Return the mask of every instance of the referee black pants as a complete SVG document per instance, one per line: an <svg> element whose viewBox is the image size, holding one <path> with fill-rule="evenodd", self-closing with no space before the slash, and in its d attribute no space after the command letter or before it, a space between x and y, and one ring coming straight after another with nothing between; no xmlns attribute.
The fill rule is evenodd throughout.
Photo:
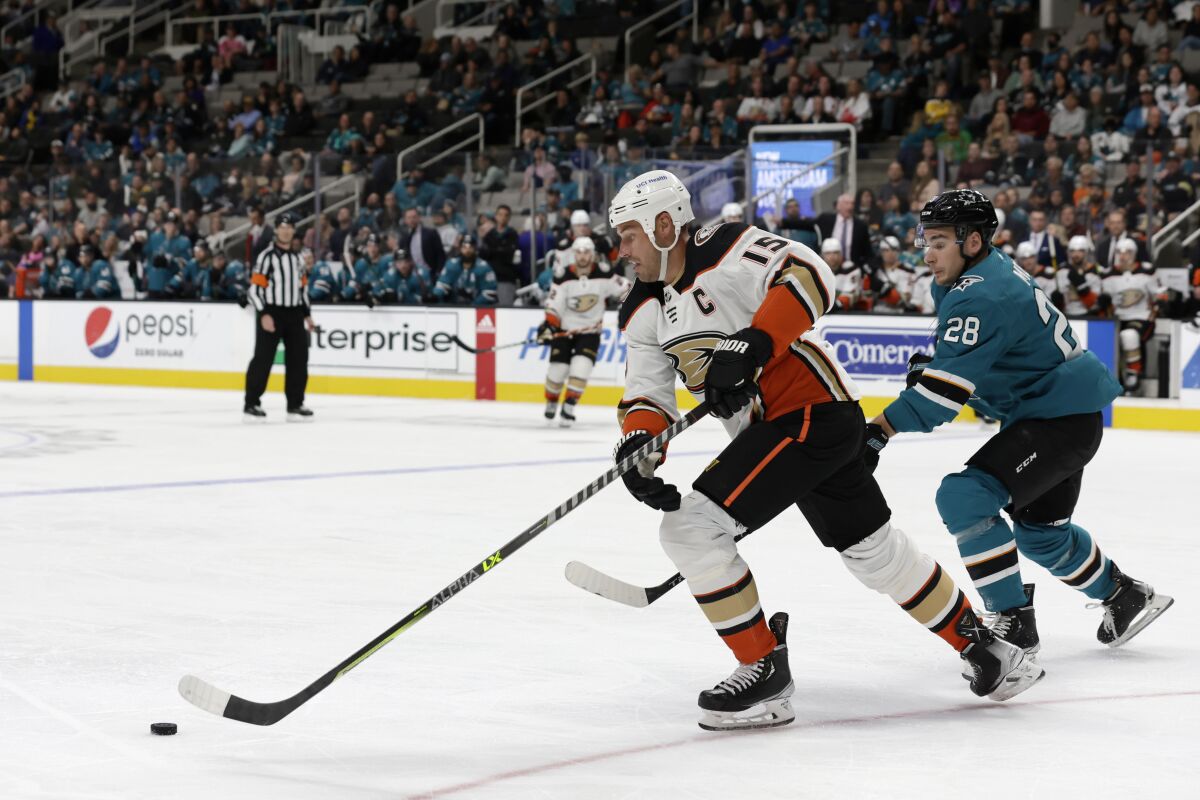
<svg viewBox="0 0 1200 800"><path fill-rule="evenodd" d="M261 323L262 313L257 318L255 352L247 370L245 386L245 404L250 407L258 405L266 389L276 350L281 339L285 349L285 392L288 409L295 409L303 404L308 375L307 371L309 340L305 325L307 310L304 306L288 307L266 306L263 313L273 318L275 330L271 332L264 330Z"/></svg>

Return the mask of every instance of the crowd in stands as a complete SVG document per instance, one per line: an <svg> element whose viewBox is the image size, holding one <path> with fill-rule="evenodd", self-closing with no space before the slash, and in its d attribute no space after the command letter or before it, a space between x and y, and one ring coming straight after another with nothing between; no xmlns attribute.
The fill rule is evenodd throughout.
<svg viewBox="0 0 1200 800"><path fill-rule="evenodd" d="M997 243L1012 248L1034 237L1056 263L1071 237L1104 238L1116 210L1144 251L1148 235L1193 203L1200 172L1200 90L1182 58L1200 45L1200 2L1082 2L1078 12L1100 23L1084 36L1039 31L1031 0L975 0L704 3L698 43L685 25L624 70L623 39L612 61L604 53L594 80L574 90L552 83L553 101L526 118L519 144L511 145L517 87L577 57L573 15L590 6L631 21L653 10L646 1L537 2L495 6L496 33L485 41L426 35L401 3L385 2L351 48L335 48L316 71L316 86L265 81L236 101L213 102L239 73L272 68L276 47L272 25L255 19L179 28L191 50L174 62L141 57L98 59L84 79L31 81L4 101L0 114L0 264L10 288L18 266L78 264L75 245L90 244L94 258L127 264L126 296L186 296L203 291L199 280L150 285L158 240L185 239L167 268L184 276L199 243L244 269L269 238L265 213L316 188L317 172L361 177L360 203L324 215L304 232L314 269L326 264L338 278L329 300L381 299L353 276L372 239L391 264L410 261L428 285L395 298L428 302L445 265L460 258L463 239L493 271L499 303L511 302L519 288L535 285L572 237L570 214L582 210L602 218L606 194L646 168L650 160L708 160L744 146L749 127L766 122L847 122L859 129L866 156L895 156L883 184L866 188L848 205L863 233L843 245L842 263L871 273L895 257L919 269L921 255L913 249L916 211L942 188L971 185L993 197L1006 218ZM454 159L396 176L396 155L401 146L474 112L485 117L489 147L469 168ZM383 104L362 104L342 91L379 64L414 63L423 85ZM828 227L786 208L776 214L749 213L750 220L823 249ZM64 45L52 15L46 15L31 36L29 53L14 47L16 28L0 56L7 65L30 63ZM248 9L247 0L193 0L181 20ZM494 206L513 175L520 175L520 203ZM462 286L451 299L491 303L493 292ZM227 220L250 218L249 237L226 240ZM316 8L316 0L267 1L263 10ZM75 293L99 292L76 279ZM487 8L455 7L462 16ZM465 219L468 204L485 212Z"/></svg>

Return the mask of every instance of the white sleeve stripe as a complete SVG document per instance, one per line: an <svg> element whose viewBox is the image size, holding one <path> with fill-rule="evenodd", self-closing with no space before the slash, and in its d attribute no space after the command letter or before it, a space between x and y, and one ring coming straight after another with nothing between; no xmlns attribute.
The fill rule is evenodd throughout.
<svg viewBox="0 0 1200 800"><path fill-rule="evenodd" d="M954 374L939 370L926 368L924 374L942 381L959 386L967 391L971 394L975 394L975 384L972 382Z"/></svg>
<svg viewBox="0 0 1200 800"><path fill-rule="evenodd" d="M915 391L923 397L947 409L958 413L962 408L962 404L956 403L927 389L919 383L913 387Z"/></svg>

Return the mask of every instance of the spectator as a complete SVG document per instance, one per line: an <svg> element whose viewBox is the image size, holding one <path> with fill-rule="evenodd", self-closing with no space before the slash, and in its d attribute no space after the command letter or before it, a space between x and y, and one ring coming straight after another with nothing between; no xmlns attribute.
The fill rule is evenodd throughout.
<svg viewBox="0 0 1200 800"><path fill-rule="evenodd" d="M959 183L965 183L972 188L976 188L985 183L992 166L990 160L983 157L981 147L978 142L971 142L968 146L966 158L959 168L956 178Z"/></svg>
<svg viewBox="0 0 1200 800"><path fill-rule="evenodd" d="M1066 253L1062 242L1047 230L1047 217L1044 211L1036 210L1029 214L1030 233L1027 241L1032 245L1037 254L1038 262L1046 267L1056 268L1066 260Z"/></svg>
<svg viewBox="0 0 1200 800"><path fill-rule="evenodd" d="M347 79L347 65L344 47L336 45L327 59L323 62L316 75L316 82L324 84L342 83Z"/></svg>
<svg viewBox="0 0 1200 800"><path fill-rule="evenodd" d="M1081 136L1085 133L1087 112L1080 106L1076 95L1073 91L1067 93L1063 100L1057 104L1050 123L1049 132L1058 137L1071 139Z"/></svg>
<svg viewBox="0 0 1200 800"><path fill-rule="evenodd" d="M865 266L871 258L872 252L868 227L864 220L854 218L855 199L851 194L844 194L837 197L835 213L821 213L817 218L817 224L823 239L834 239L839 243L844 261L857 266Z"/></svg>
<svg viewBox="0 0 1200 800"><path fill-rule="evenodd" d="M1096 247L1095 254L1098 266L1103 271L1108 271L1115 267L1117 259L1117 246L1121 240L1131 239L1127 231L1127 222L1125 210L1120 209L1113 209L1105 219L1105 227L1108 235L1099 240ZM1149 261L1145 245L1141 240L1133 239L1138 247L1138 261Z"/></svg>
<svg viewBox="0 0 1200 800"><path fill-rule="evenodd" d="M557 168L547 160L545 148L539 145L535 149L532 163L525 169L523 182L521 191L523 196L536 189L544 189L553 183L557 177Z"/></svg>
<svg viewBox="0 0 1200 800"><path fill-rule="evenodd" d="M1194 135L1200 131L1200 86L1195 82L1189 82L1186 87L1186 93L1184 101L1180 103L1170 115L1168 119L1168 126L1173 136L1182 136L1187 132ZM1200 3L1197 3L1196 8L1200 8ZM1191 148L1196 149L1194 143Z"/></svg>
<svg viewBox="0 0 1200 800"><path fill-rule="evenodd" d="M838 105L835 115L839 121L854 125L857 130L861 132L865 121L871 118L872 112L869 94L864 90L861 82L856 79L850 79L847 84L846 96Z"/></svg>
<svg viewBox="0 0 1200 800"><path fill-rule="evenodd" d="M1011 122L1013 131L1021 142L1025 143L1042 139L1049 133L1050 120L1044 109L1039 105L1036 91L1025 91L1022 97L1022 105L1012 116Z"/></svg>
<svg viewBox="0 0 1200 800"><path fill-rule="evenodd" d="M440 272L445 262L446 256L439 236L436 230L423 226L420 214L414 207L404 212L404 225L401 230L400 247L408 252L416 265L425 269L435 278Z"/></svg>
<svg viewBox="0 0 1200 800"><path fill-rule="evenodd" d="M1181 168L1181 160L1179 155L1173 151L1164 155L1164 167L1156 177L1156 186L1162 198L1162 206L1168 215L1182 212L1193 204L1196 194L1189 175L1185 174Z"/></svg>
<svg viewBox="0 0 1200 800"><path fill-rule="evenodd" d="M1141 174L1140 160L1135 156L1131 156L1126 162L1126 173L1124 178L1113 190L1113 201L1115 206L1119 208L1127 208L1136 202L1137 195L1145 185L1145 181Z"/></svg>
<svg viewBox="0 0 1200 800"><path fill-rule="evenodd" d="M1151 51L1168 44L1169 33L1166 23L1159 18L1157 6L1150 4L1146 9L1144 14L1135 27L1133 34L1133 43L1147 51Z"/></svg>
<svg viewBox="0 0 1200 800"><path fill-rule="evenodd" d="M964 120L968 129L978 132L984 128L988 119L994 114L996 101L1003 97L1003 93L993 85L991 73L985 71L980 73L978 80L978 89L968 106Z"/></svg>
<svg viewBox="0 0 1200 800"><path fill-rule="evenodd" d="M1184 81L1183 71L1178 64L1172 64L1169 69L1167 81L1159 85L1155 90L1155 101L1164 118L1169 119L1176 109L1186 102L1188 95L1187 86Z"/></svg>
<svg viewBox="0 0 1200 800"><path fill-rule="evenodd" d="M1145 126L1135 134L1131 148L1133 153L1139 156L1144 155L1148 148L1152 148L1156 161L1162 154L1172 150L1172 140L1169 129L1162 122L1163 117L1161 111L1154 105L1147 112Z"/></svg>
<svg viewBox="0 0 1200 800"><path fill-rule="evenodd" d="M912 181L912 204L916 207L922 207L941 192L941 184L934 175L929 162L924 160L917 163Z"/></svg>
<svg viewBox="0 0 1200 800"><path fill-rule="evenodd" d="M968 146L972 140L971 134L960 127L959 118L955 115L949 115L945 121L945 130L935 139L938 150L945 156L947 161L956 164L961 163L967 156Z"/></svg>
<svg viewBox="0 0 1200 800"><path fill-rule="evenodd" d="M483 237L480 254L495 270L498 287L498 304L502 306L511 306L515 299L518 277L516 261L518 257L518 234L509 224L512 209L503 204L497 207L495 214L495 226Z"/></svg>
<svg viewBox="0 0 1200 800"><path fill-rule="evenodd" d="M1140 86L1138 104L1126 114L1122 127L1122 132L1131 137L1135 136L1140 130L1146 126L1151 110L1157 110L1154 99L1154 87L1146 82Z"/></svg>
<svg viewBox="0 0 1200 800"><path fill-rule="evenodd" d="M316 114L323 118L335 118L347 112L350 106L350 100L341 91L341 81L336 79L329 82L327 95L317 104Z"/></svg>
<svg viewBox="0 0 1200 800"><path fill-rule="evenodd" d="M907 203L911 193L911 184L905 176L902 165L897 161L892 161L887 168L887 182L879 189L879 202L886 209L892 196L899 196Z"/></svg>

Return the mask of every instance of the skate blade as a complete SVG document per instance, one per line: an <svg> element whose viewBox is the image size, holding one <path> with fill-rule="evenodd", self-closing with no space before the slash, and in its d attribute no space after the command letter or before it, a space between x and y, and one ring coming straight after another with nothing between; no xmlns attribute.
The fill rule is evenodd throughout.
<svg viewBox="0 0 1200 800"><path fill-rule="evenodd" d="M1002 702L1018 695L1030 688L1045 676L1045 670L1033 659L1027 657L1003 678L998 687L986 696L997 702Z"/></svg>
<svg viewBox="0 0 1200 800"><path fill-rule="evenodd" d="M267 423L267 418L243 414L242 423L250 425L258 425Z"/></svg>
<svg viewBox="0 0 1200 800"><path fill-rule="evenodd" d="M564 418L559 420L558 426L561 428L571 428L574 424L575 420L571 420Z"/></svg>
<svg viewBox="0 0 1200 800"><path fill-rule="evenodd" d="M1153 622L1174 603L1174 598L1156 593L1151 598L1142 612L1130 625L1122 636L1108 643L1109 647L1116 648L1127 642L1139 633Z"/></svg>
<svg viewBox="0 0 1200 800"><path fill-rule="evenodd" d="M698 723L699 727L705 730L719 732L727 731L759 729L777 727L791 723L795 718L795 714L790 704L790 698L783 698L762 703L740 712L727 712L705 711L704 716Z"/></svg>
<svg viewBox="0 0 1200 800"><path fill-rule="evenodd" d="M286 421L289 423L312 424L314 420L314 417L288 414Z"/></svg>

